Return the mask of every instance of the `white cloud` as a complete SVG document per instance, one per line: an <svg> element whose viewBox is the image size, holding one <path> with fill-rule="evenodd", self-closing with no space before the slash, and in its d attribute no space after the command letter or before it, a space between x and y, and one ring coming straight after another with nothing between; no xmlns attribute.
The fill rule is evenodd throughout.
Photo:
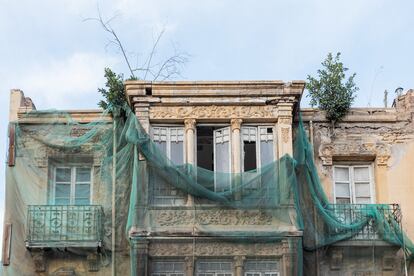
<svg viewBox="0 0 414 276"><path fill-rule="evenodd" d="M75 53L61 60L54 60L41 63L32 68L28 68L26 73L19 77L18 83L21 85L18 87L24 90L26 95L30 97L43 108L79 108L85 105L83 102L74 102L80 99L86 99L95 98L99 96L96 89L104 84L104 67L111 67L117 63L117 58L102 56L92 53ZM96 102L89 102L90 105Z"/></svg>

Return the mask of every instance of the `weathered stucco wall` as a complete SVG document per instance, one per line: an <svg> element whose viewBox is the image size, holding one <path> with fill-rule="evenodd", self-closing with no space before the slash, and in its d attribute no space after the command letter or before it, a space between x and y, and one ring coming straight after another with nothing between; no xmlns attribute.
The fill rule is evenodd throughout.
<svg viewBox="0 0 414 276"><path fill-rule="evenodd" d="M334 203L333 166L338 165L372 165L374 188L374 202L385 204L399 204L402 211L402 226L410 238L414 241L414 216L411 212L414 208L414 90L411 90L396 99L392 108L353 108L347 116L333 127L325 118L324 112L314 109L303 109L302 113L305 125L314 149L314 160L325 191L330 201ZM345 241L320 250L315 254L309 256L310 262L315 274L318 270L320 275L371 275L375 274L388 275L402 275L404 264L401 251L386 244ZM414 275L414 270L409 266L409 275Z"/></svg>

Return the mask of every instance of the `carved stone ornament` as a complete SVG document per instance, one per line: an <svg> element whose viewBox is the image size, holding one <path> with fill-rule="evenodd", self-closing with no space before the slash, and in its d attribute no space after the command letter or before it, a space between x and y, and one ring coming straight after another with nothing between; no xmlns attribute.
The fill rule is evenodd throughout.
<svg viewBox="0 0 414 276"><path fill-rule="evenodd" d="M282 127L281 130L282 142L284 143L288 143L290 140L290 128L284 127Z"/></svg>
<svg viewBox="0 0 414 276"><path fill-rule="evenodd" d="M178 107L164 106L154 106L150 108L150 120L159 119L184 119L188 118L201 119L219 119L238 118L261 119L265 118L270 119L275 119L278 115L277 108L273 106L219 106L214 105L210 106L182 106Z"/></svg>
<svg viewBox="0 0 414 276"><path fill-rule="evenodd" d="M188 130L195 130L196 126L196 120L194 119L185 119L184 122L186 132Z"/></svg>
<svg viewBox="0 0 414 276"><path fill-rule="evenodd" d="M389 147L390 146L382 143L374 143L370 142L366 143L362 143L359 141L352 141L323 144L319 148L319 156L322 160L322 164L326 166L331 166L333 157L336 156L375 156L377 165L383 166L387 166L390 158L391 152Z"/></svg>
<svg viewBox="0 0 414 276"><path fill-rule="evenodd" d="M93 272L99 271L99 257L97 253L91 253L87 255L88 269L88 271Z"/></svg>
<svg viewBox="0 0 414 276"><path fill-rule="evenodd" d="M172 256L193 256L191 255L200 256L252 256L281 256L286 253L284 247L279 243L262 243L258 244L250 243L241 243L219 242L198 242L194 243L190 242L164 243L155 243L151 243L149 247L149 256L161 256L165 257Z"/></svg>
<svg viewBox="0 0 414 276"><path fill-rule="evenodd" d="M280 124L291 125L292 123L292 118L290 117L279 117L278 119L278 123Z"/></svg>
<svg viewBox="0 0 414 276"><path fill-rule="evenodd" d="M241 129L242 119L231 119L231 129L234 130L239 130Z"/></svg>
<svg viewBox="0 0 414 276"><path fill-rule="evenodd" d="M42 249L41 251L33 252L32 255L33 260L35 267L35 271L38 272L42 272L46 271L46 260L45 253Z"/></svg>
<svg viewBox="0 0 414 276"><path fill-rule="evenodd" d="M161 226L173 226L197 224L202 225L271 225L272 221L272 216L262 211L242 210L219 210L199 211L194 214L192 211L180 210L182 211L168 210L161 210L156 217L156 222Z"/></svg>

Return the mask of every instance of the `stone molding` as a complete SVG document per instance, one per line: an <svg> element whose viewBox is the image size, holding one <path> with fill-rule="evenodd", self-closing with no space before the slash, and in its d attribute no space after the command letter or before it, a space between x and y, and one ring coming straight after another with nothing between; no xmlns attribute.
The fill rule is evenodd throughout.
<svg viewBox="0 0 414 276"><path fill-rule="evenodd" d="M174 226L198 224L201 225L271 225L272 221L272 216L263 211L241 210L219 210L199 211L194 214L194 212L185 210L165 210L158 212L155 219L157 224L161 226Z"/></svg>
<svg viewBox="0 0 414 276"><path fill-rule="evenodd" d="M364 143L357 141L350 141L346 142L326 143L320 145L319 150L319 157L321 158L323 166L333 166L333 157L350 157L348 156L359 158L370 156L374 157L377 165L380 166L387 166L390 158L391 154L390 146L386 144L382 143L371 143L373 142Z"/></svg>
<svg viewBox="0 0 414 276"><path fill-rule="evenodd" d="M153 257L193 256L200 257L223 256L281 256L287 253L285 248L282 243L265 243L261 244L245 243L217 242L198 242L194 243L190 242L183 242L163 243L155 242L149 244L149 255Z"/></svg>

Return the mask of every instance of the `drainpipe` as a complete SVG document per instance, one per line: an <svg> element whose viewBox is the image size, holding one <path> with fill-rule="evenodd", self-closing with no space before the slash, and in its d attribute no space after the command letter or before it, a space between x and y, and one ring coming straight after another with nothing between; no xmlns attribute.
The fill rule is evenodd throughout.
<svg viewBox="0 0 414 276"><path fill-rule="evenodd" d="M116 149L117 145L116 132L116 116L114 113L113 120L113 144L112 177L112 234L111 245L112 257L111 255L112 275L115 276L116 274L116 270L115 266L116 262L115 258L116 240L116 221L115 223L116 215L115 207L116 193L116 163L117 165L116 158Z"/></svg>

